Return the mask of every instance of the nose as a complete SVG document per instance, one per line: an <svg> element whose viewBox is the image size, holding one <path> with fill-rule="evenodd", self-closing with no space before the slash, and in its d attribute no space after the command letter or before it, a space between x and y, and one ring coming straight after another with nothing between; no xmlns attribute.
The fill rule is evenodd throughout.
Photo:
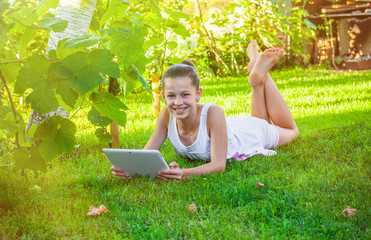
<svg viewBox="0 0 371 240"><path fill-rule="evenodd" d="M181 96L177 96L175 100L175 105L181 105L183 101Z"/></svg>

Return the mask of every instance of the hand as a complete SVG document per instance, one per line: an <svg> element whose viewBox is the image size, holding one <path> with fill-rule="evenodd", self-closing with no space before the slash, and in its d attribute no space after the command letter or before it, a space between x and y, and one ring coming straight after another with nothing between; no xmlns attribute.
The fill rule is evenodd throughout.
<svg viewBox="0 0 371 240"><path fill-rule="evenodd" d="M117 168L113 166L110 169L113 176L117 176L124 179L130 179L133 177L131 176L126 172L123 170L119 168Z"/></svg>
<svg viewBox="0 0 371 240"><path fill-rule="evenodd" d="M169 181L170 180L180 180L183 178L183 174L182 169L179 168L179 165L175 162L173 162L168 165L172 168L169 170L162 170L158 173L157 177L163 180Z"/></svg>

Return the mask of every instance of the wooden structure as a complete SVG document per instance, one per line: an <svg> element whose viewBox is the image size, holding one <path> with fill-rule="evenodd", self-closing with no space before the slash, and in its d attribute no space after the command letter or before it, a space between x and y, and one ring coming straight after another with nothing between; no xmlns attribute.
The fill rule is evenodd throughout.
<svg viewBox="0 0 371 240"><path fill-rule="evenodd" d="M312 57L311 63L317 64L325 61L329 61L338 68L359 70L364 69L371 69L371 0L345 1L341 1L336 3L326 0L318 0L311 4L307 4L305 7L308 11L311 17L309 18L315 25L324 25L324 18L331 24L330 28L331 32L317 30L317 39L314 44L314 48L312 48L310 53ZM341 59L341 63L336 63L335 59Z"/></svg>

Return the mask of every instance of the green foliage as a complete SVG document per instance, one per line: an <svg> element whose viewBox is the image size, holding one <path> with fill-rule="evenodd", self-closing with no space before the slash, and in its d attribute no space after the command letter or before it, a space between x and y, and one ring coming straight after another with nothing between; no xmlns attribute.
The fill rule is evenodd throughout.
<svg viewBox="0 0 371 240"><path fill-rule="evenodd" d="M152 91L143 76L148 61L145 55L148 48L144 48L144 44L149 35L149 30L154 28L148 24L154 22L158 24L163 20L160 8L154 0L132 2L117 0L111 1L107 4L103 1L98 2L91 26L91 32L53 43L58 48L49 52L48 57L45 57L47 43L50 31L61 32L67 28L68 21L53 16L50 10L58 5L58 0L47 0L39 2L32 0L21 0L10 4L2 2L0 6L1 13L0 24L0 47L5 49L0 54L0 66L2 86L1 91L1 100L0 123L4 136L16 145L16 150L13 158L18 169L30 168L36 171L45 169L45 163L64 153L73 151L75 144L76 125L72 120L54 116L46 119L38 127L33 127L26 133L22 113L26 113L20 105L16 104L15 99L25 98L28 106L40 115L46 114L62 105L69 111L74 111L73 118L82 107L90 107L88 118L93 124L99 127L96 131L97 137L104 142L110 142L106 127L113 121L124 127L126 123L126 113L128 109L121 99L120 89L125 89L125 96L130 89L126 84L141 83L148 91ZM104 91L111 88L109 78L116 79L115 83L123 86L116 86L115 96ZM3 87L16 94L7 94L7 101L3 102ZM1 144L2 153L10 151Z"/></svg>
<svg viewBox="0 0 371 240"><path fill-rule="evenodd" d="M99 113L101 117L109 118L110 119L114 121L119 125L124 127L126 123L126 114L125 110L128 110L127 106L120 100L118 98L111 94L106 92L100 92L96 93L92 93L91 96L91 100L93 101L95 110ZM104 118L103 121L105 120Z"/></svg>
<svg viewBox="0 0 371 240"><path fill-rule="evenodd" d="M33 137L36 141L40 140L41 142L38 147L39 150L43 158L47 160L50 160L61 154L65 152L71 152L74 148L75 140L74 142L75 137L76 127L73 122L60 116L53 116L48 118L39 125Z"/></svg>

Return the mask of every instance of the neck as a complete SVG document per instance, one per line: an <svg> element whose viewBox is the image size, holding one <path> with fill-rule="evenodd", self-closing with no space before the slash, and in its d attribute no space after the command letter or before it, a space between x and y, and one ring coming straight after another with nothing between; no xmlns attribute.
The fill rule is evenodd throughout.
<svg viewBox="0 0 371 240"><path fill-rule="evenodd" d="M178 128L180 128L184 131L192 131L197 129L199 124L200 118L200 112L198 104L197 107L192 114L188 118L179 120L177 118L177 124Z"/></svg>

